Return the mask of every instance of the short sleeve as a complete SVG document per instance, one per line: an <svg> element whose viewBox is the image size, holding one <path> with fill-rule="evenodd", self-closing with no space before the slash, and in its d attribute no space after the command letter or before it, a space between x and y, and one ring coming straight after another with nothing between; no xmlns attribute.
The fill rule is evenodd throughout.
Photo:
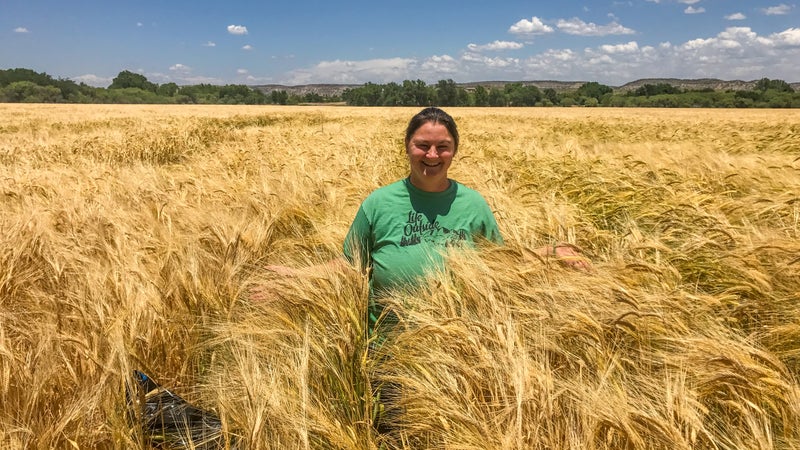
<svg viewBox="0 0 800 450"><path fill-rule="evenodd" d="M346 259L352 264L364 270L370 265L371 261L370 255L372 250L371 240L372 232L372 227L362 205L358 210L343 243L343 252Z"/></svg>
<svg viewBox="0 0 800 450"><path fill-rule="evenodd" d="M485 205L485 209L484 228L483 232L486 239L501 246L504 242L501 234L495 217L489 206L484 201Z"/></svg>

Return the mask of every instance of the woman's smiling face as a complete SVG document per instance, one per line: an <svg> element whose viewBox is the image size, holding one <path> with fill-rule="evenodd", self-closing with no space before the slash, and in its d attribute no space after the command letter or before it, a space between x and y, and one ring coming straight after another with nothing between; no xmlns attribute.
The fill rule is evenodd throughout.
<svg viewBox="0 0 800 450"><path fill-rule="evenodd" d="M425 191L438 192L445 190L449 187L449 181L447 177L447 173L455 153L455 146L454 139L444 125L433 122L426 122L415 131L408 143L406 150L410 165L410 180L414 186Z"/></svg>

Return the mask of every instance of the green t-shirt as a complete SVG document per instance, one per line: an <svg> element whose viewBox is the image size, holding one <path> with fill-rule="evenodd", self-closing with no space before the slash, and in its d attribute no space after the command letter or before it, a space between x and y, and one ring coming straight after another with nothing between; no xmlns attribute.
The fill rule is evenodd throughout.
<svg viewBox="0 0 800 450"><path fill-rule="evenodd" d="M476 238L482 237L497 243L503 243L492 211L483 197L476 191L450 179L450 187L442 192L428 192L415 188L407 178L375 190L363 201L344 241L344 255L354 264L359 258L362 266L371 268L370 298L379 297L382 291L410 284L430 271L443 268L445 248L451 246L473 246ZM371 305L371 316L376 312Z"/></svg>

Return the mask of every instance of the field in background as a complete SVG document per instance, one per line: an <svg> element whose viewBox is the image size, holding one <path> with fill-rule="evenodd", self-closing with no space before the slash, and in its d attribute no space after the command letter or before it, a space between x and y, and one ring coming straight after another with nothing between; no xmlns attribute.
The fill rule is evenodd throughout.
<svg viewBox="0 0 800 450"><path fill-rule="evenodd" d="M402 145L404 126L417 108L0 105L0 448L137 448L147 437L126 420L125 385L134 369L141 369L183 397L220 415L226 438L253 449L304 448L733 449L800 449L800 112L788 110L675 110L560 108L449 109L460 127L462 143L450 176L482 192L495 211L507 246L452 257L448 272L434 275L417 291L396 293L401 326L379 353L368 355L364 329L366 282L359 273L327 270L288 280L262 269L268 263L305 267L334 258L359 203L371 190L407 175ZM594 263L593 273L579 273L533 256L531 249L556 241L576 243ZM367 391L369 380L392 384L400 394L383 405L394 426L383 435L370 426L377 406ZM254 305L246 293L260 285L268 300Z"/></svg>

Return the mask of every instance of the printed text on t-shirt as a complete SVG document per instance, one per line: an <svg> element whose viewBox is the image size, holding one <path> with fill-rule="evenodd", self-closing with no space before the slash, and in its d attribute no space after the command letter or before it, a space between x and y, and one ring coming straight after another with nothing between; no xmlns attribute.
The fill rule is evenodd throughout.
<svg viewBox="0 0 800 450"><path fill-rule="evenodd" d="M423 240L430 242L439 242L443 244L450 245L458 243L467 239L467 234L465 230L452 230L441 226L438 220L432 222L428 221L425 215L413 210L408 212L407 221L404 227L404 235L401 237L400 246L408 246L420 244Z"/></svg>

